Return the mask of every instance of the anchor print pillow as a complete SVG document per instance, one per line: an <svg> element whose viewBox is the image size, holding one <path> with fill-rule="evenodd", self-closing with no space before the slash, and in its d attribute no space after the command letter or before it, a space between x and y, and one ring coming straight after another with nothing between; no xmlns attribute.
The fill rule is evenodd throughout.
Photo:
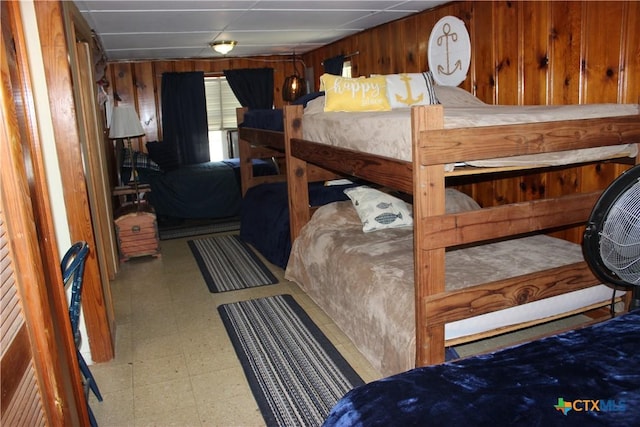
<svg viewBox="0 0 640 427"><path fill-rule="evenodd" d="M439 104L434 87L433 77L430 71L426 72L418 73L394 74L385 76L387 85L387 97L392 109L397 108L406 108L415 105L424 105Z"/></svg>
<svg viewBox="0 0 640 427"><path fill-rule="evenodd" d="M412 210L411 206L400 199L392 196L379 190L366 186L359 186L345 189L344 192L352 202L363 225L363 232L370 232L382 229L413 226Z"/></svg>
<svg viewBox="0 0 640 427"><path fill-rule="evenodd" d="M386 80L384 76L349 78L327 74L323 74L320 79L321 86L320 89L325 91L325 99L324 112L337 111L347 112L380 111L389 111L391 108L387 99Z"/></svg>

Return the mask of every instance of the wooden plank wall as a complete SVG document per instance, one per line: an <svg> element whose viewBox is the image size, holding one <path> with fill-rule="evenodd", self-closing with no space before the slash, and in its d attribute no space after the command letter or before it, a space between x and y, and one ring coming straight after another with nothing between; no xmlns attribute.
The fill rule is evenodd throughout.
<svg viewBox="0 0 640 427"><path fill-rule="evenodd" d="M105 75L109 85L105 91L119 103L134 105L138 113L145 131L145 135L137 140L139 146L133 148L146 152L145 142L150 141L162 141L161 81L163 72L181 72L200 71L213 75L222 75L223 71L227 69L258 68L269 67L274 69L274 104L276 108L281 108L283 104L281 93L282 86L286 77L294 73L293 64L290 56L264 56L264 57L209 59L121 62L113 62L108 64ZM112 177L112 186L117 184L117 176L114 156L108 159L108 168ZM303 67L298 61L298 72L303 73ZM113 144L112 140L106 140L105 144Z"/></svg>
<svg viewBox="0 0 640 427"><path fill-rule="evenodd" d="M109 82L108 92L125 104L132 104L136 107L146 133L142 141L162 140L161 117L161 86L162 72L180 72L201 71L222 76L223 71L227 69L254 68L270 67L274 69L274 103L276 108L281 108L283 104L281 93L282 86L286 77L294 73L290 56L268 56L264 57L217 59L208 60L204 59L159 61L117 62L109 63L106 75ZM303 66L298 62L298 72L302 73Z"/></svg>
<svg viewBox="0 0 640 427"><path fill-rule="evenodd" d="M353 76L423 71L428 69L427 46L431 28L442 16L453 15L465 21L471 37L472 57L469 77L460 85L488 103L517 104L560 104L605 102L640 103L640 2L632 1L500 1L486 2L464 1L455 2L357 34L303 55L305 65L314 69L316 91L324 59L340 54L359 53L350 58ZM160 116L160 76L163 71L197 71L214 72L229 68L273 66L275 70L275 107L282 106L280 91L285 75L291 74L291 64L256 62L256 58L255 59L198 60L118 63L110 63L107 75L112 88L125 103L135 103L147 132L145 140L161 139ZM542 197L549 194L603 186L621 172L621 166L599 165L559 172L531 175L521 179L496 182L466 188L481 204L488 205ZM570 239L579 239L578 231Z"/></svg>
<svg viewBox="0 0 640 427"><path fill-rule="evenodd" d="M431 28L442 16L453 15L464 21L470 34L472 53L468 79L460 85L488 103L520 105L536 104L617 103L640 103L640 8L639 1L586 1L582 2L538 1L529 2L511 1L478 2L466 1L453 3L385 25L318 49L304 57L306 64L314 68L317 83L322 72L321 62L326 58L341 54L360 53L350 58L353 76L376 74L428 71L427 46ZM563 193L602 188L623 170L625 166L604 164L476 184L461 188L485 206L524 200L530 200ZM559 234L579 243L583 231L578 228Z"/></svg>

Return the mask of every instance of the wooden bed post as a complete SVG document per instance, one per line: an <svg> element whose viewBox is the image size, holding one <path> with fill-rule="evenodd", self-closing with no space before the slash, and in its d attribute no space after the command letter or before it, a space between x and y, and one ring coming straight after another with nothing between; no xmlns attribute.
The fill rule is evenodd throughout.
<svg viewBox="0 0 640 427"><path fill-rule="evenodd" d="M411 116L412 126L412 137L414 213L414 267L416 346L416 366L430 365L443 362L445 358L444 345L444 324L431 324L426 307L427 296L445 292L445 248L440 248L426 250L421 243L425 222L429 221L429 216L445 214L445 192L444 165L423 166L420 161L420 144L428 144L420 135L423 130L443 129L444 123L444 110L441 105L413 107Z"/></svg>
<svg viewBox="0 0 640 427"><path fill-rule="evenodd" d="M253 168L251 154L251 147L248 141L240 137L240 132L238 132L238 142L240 163L241 193L244 198L246 191L250 188L253 178ZM236 108L237 121L238 127L244 120L244 115L248 108L246 107Z"/></svg>
<svg viewBox="0 0 640 427"><path fill-rule="evenodd" d="M291 241L293 243L300 233L302 226L310 220L309 204L307 162L293 156L291 152L291 139L295 138L302 139L302 123L303 107L300 105L291 105L284 108L284 136L287 171L287 184L288 192Z"/></svg>

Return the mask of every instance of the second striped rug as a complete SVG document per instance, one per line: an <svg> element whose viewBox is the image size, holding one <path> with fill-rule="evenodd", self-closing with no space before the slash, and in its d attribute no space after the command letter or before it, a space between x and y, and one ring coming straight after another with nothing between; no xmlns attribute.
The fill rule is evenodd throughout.
<svg viewBox="0 0 640 427"><path fill-rule="evenodd" d="M223 235L187 241L190 247L208 287L211 292L216 293L278 283L277 279L252 250L249 246L236 235Z"/></svg>
<svg viewBox="0 0 640 427"><path fill-rule="evenodd" d="M291 295L278 295L222 305L218 309L267 426L271 427L282 426L320 426L332 407L349 390L364 384L359 376Z"/></svg>

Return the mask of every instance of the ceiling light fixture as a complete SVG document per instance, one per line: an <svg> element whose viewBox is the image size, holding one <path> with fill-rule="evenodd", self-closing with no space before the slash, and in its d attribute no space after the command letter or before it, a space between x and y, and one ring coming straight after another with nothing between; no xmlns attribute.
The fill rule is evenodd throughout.
<svg viewBox="0 0 640 427"><path fill-rule="evenodd" d="M225 55L229 53L236 45L238 41L230 40L222 40L218 41L214 41L209 45L217 52L223 55Z"/></svg>

